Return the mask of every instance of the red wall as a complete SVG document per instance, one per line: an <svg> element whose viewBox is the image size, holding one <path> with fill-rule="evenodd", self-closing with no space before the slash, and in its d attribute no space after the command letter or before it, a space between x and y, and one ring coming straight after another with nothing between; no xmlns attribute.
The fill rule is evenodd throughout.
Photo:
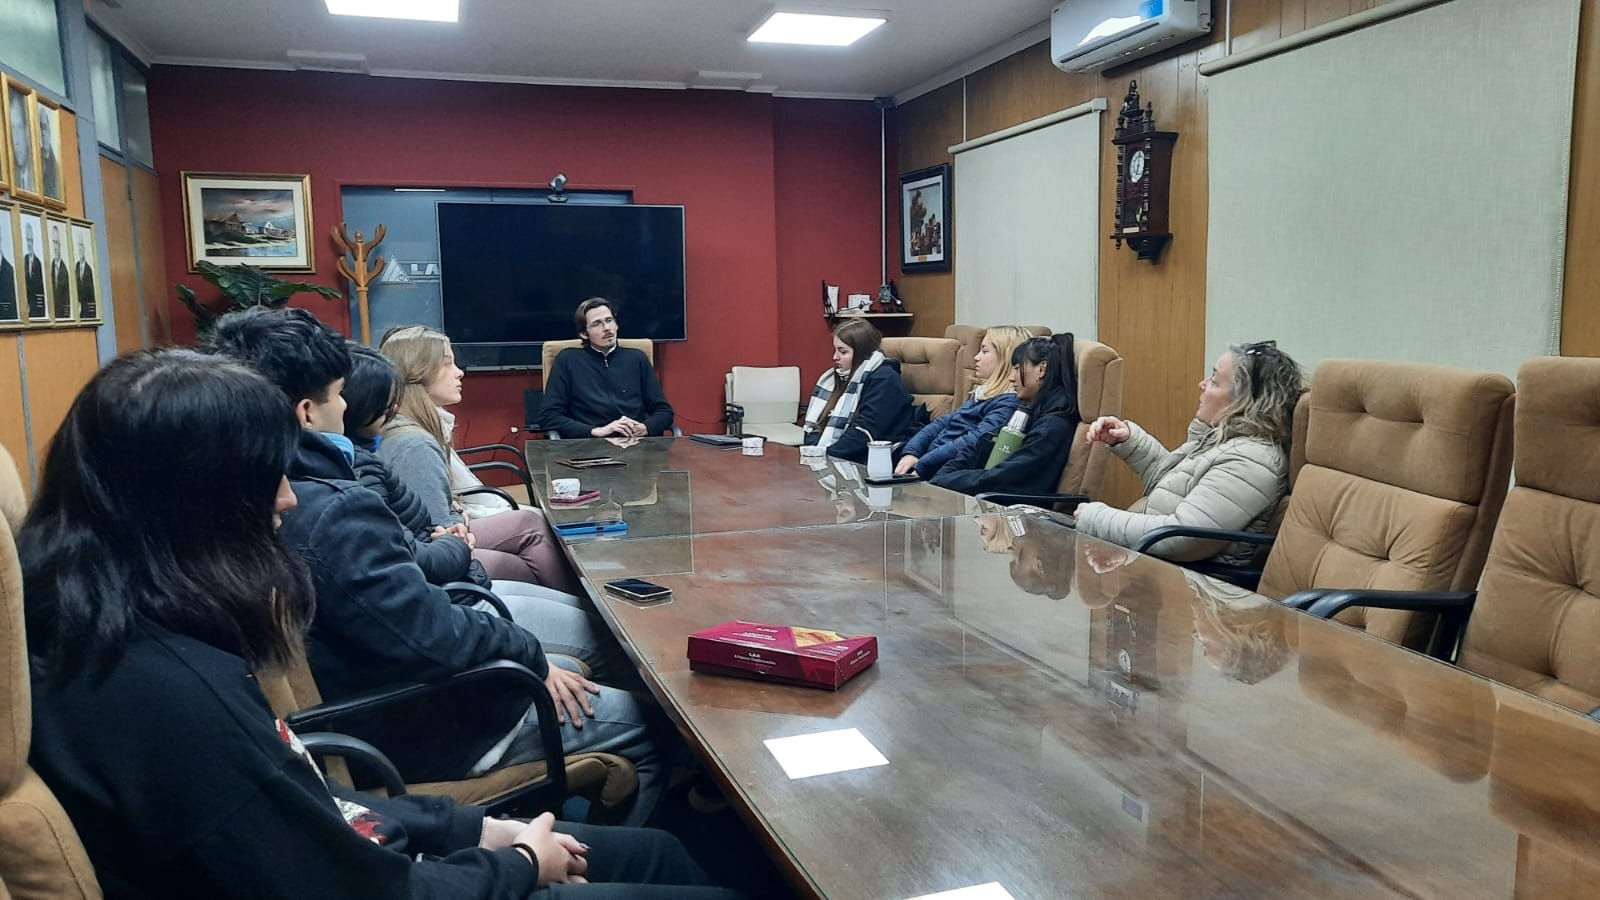
<svg viewBox="0 0 1600 900"><path fill-rule="evenodd" d="M158 66L150 73L150 112L159 174L168 272L187 272L180 175L181 171L310 173L318 272L296 277L340 287L329 229L341 220L340 187L347 185L416 185L540 187L558 170L569 175L569 188L629 189L640 202L685 205L689 341L657 346L657 366L684 431L720 430L723 374L733 365L800 364L810 380L828 361L828 338L820 304L820 280L840 284L843 292L872 290L879 282L878 111L868 102L792 100L735 92L571 88L372 78L360 76ZM464 445L505 439L522 420L522 390L539 385L537 373L471 373L458 414ZM347 304L312 299L299 301L348 335L351 331ZM174 338L192 340L192 320L173 299ZM204 281L186 273L181 280L204 293Z"/></svg>

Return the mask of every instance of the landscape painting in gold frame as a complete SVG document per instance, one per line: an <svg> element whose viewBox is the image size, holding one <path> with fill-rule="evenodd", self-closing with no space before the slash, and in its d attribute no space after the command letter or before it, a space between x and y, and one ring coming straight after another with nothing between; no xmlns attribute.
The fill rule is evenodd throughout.
<svg viewBox="0 0 1600 900"><path fill-rule="evenodd" d="M248 265L264 269L298 272L315 272L309 175L279 175L184 172L182 178L189 271L197 273L200 260L223 266Z"/></svg>

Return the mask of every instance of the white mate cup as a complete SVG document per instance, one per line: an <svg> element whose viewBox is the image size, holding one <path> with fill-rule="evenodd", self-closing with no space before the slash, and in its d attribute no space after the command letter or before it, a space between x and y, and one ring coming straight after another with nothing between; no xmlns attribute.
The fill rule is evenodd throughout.
<svg viewBox="0 0 1600 900"><path fill-rule="evenodd" d="M868 443L868 452L867 469L868 477L875 478L886 478L892 476L891 442L875 440Z"/></svg>
<svg viewBox="0 0 1600 900"><path fill-rule="evenodd" d="M562 499L571 499L577 497L580 492L580 480L576 478L558 478L551 481L552 497Z"/></svg>

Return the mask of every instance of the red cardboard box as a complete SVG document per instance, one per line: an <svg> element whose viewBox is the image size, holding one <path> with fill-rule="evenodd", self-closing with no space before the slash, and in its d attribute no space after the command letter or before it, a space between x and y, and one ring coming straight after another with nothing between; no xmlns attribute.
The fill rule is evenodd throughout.
<svg viewBox="0 0 1600 900"><path fill-rule="evenodd" d="M796 626L779 626L736 620L695 633L688 638L688 657L693 671L742 677L836 690L844 683L874 663L878 654L876 637L869 635L844 635L828 630Z"/></svg>

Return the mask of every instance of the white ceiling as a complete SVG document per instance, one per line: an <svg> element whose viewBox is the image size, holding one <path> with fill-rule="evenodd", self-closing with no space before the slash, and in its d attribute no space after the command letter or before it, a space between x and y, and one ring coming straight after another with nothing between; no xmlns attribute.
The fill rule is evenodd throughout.
<svg viewBox="0 0 1600 900"><path fill-rule="evenodd" d="M89 0L89 16L147 62L277 69L306 68L354 69L376 75L437 77L540 83L665 87L722 87L799 96L908 98L1046 37L1052 0L769 0L462 0L459 25L330 16L322 0ZM744 37L775 8L803 11L886 10L889 22L847 49L748 44ZM316 57L296 65L292 50Z"/></svg>

